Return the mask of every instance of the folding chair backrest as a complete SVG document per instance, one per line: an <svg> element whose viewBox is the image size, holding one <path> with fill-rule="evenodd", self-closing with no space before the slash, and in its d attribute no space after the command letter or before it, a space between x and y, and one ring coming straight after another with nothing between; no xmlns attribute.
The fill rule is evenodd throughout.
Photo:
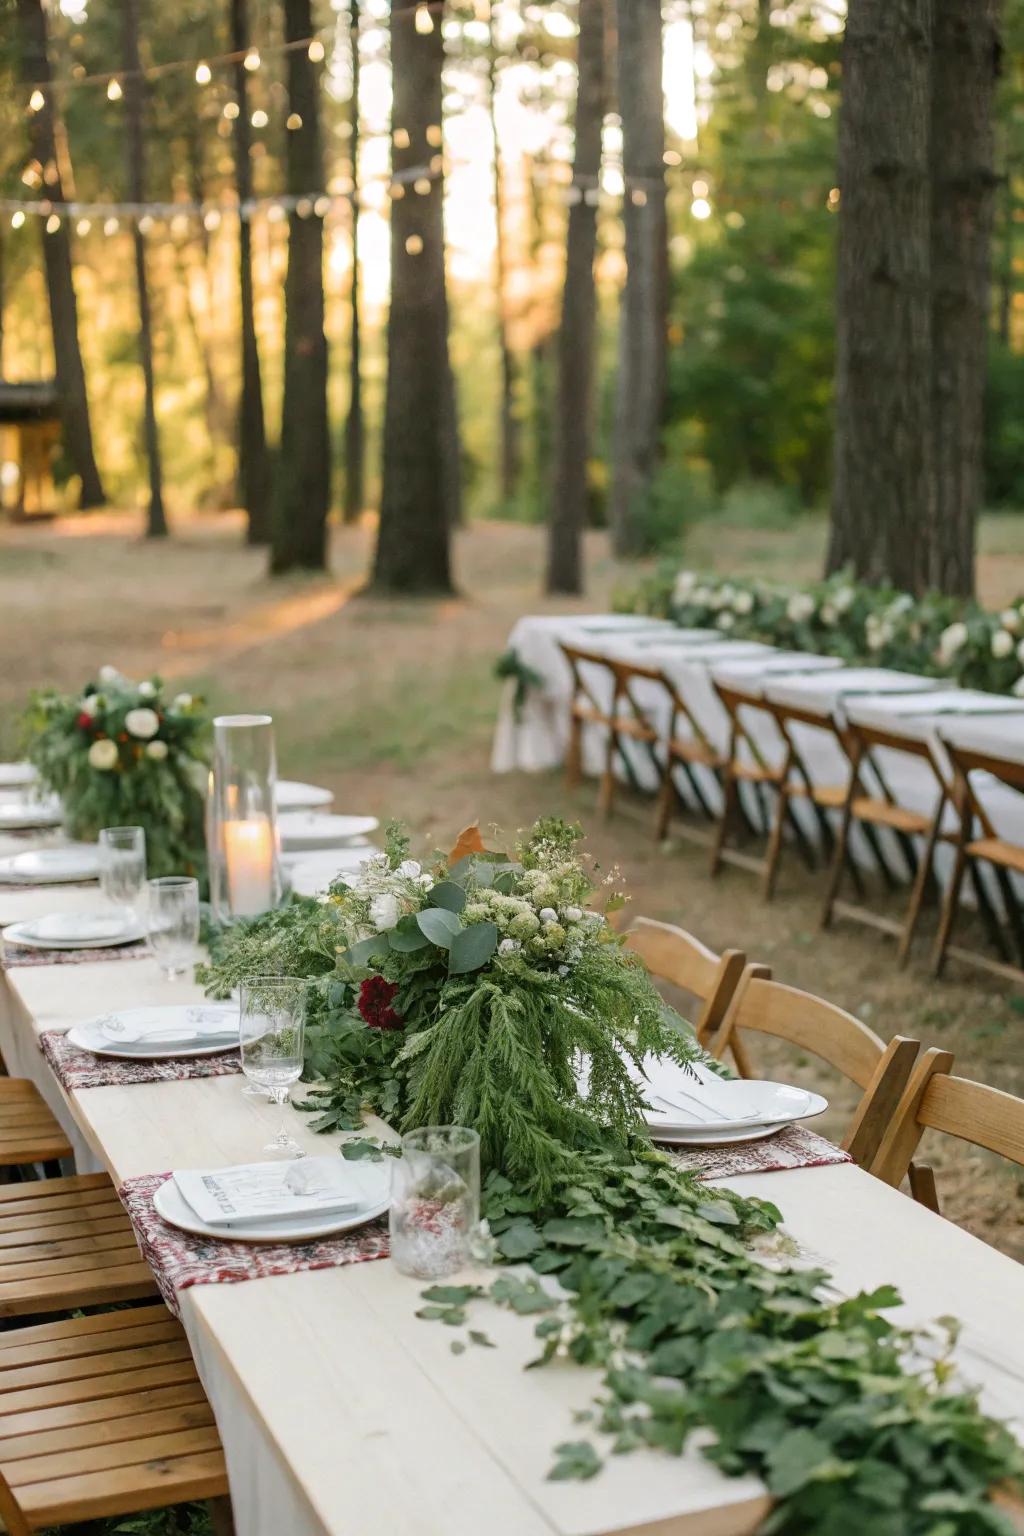
<svg viewBox="0 0 1024 1536"><path fill-rule="evenodd" d="M617 687L614 665L606 655L561 643L560 647L570 668L573 684L572 707L584 700L595 713L606 717L613 711ZM611 694L607 702L600 698L586 674L586 668L595 668L606 672L612 684Z"/></svg>
<svg viewBox="0 0 1024 1536"><path fill-rule="evenodd" d="M1024 763L997 756L957 744L940 737L942 747L949 759L954 774L952 799L963 821L964 830L969 836L971 815L976 816L988 838L994 835L991 821L971 784L970 775L975 772L989 773L1003 785L1018 793L1024 794Z"/></svg>
<svg viewBox="0 0 1024 1536"><path fill-rule="evenodd" d="M779 1038L823 1060L862 1090L860 1102L841 1145L864 1167L875 1155L904 1089L920 1044L897 1035L887 1046L870 1028L840 1007L814 995L769 979L758 966L748 966L719 1030L705 1044L719 1060L731 1048L744 1076L742 1036L747 1030Z"/></svg>
<svg viewBox="0 0 1024 1536"><path fill-rule="evenodd" d="M745 956L739 950L728 950L718 954L688 932L674 925L638 916L626 934L626 947L639 955L651 975L696 997L703 1004L699 1018L693 1021L698 1040L703 1044L718 1029L744 972Z"/></svg>

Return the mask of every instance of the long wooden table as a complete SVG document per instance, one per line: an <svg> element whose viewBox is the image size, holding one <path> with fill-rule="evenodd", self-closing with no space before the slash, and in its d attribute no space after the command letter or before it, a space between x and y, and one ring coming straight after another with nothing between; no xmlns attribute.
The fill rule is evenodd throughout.
<svg viewBox="0 0 1024 1536"><path fill-rule="evenodd" d="M451 1354L453 1330L414 1318L421 1286L380 1261L326 1271L190 1289L180 1295L184 1322L225 1444L239 1536L363 1536L385 1529L397 1536L572 1536L739 1536L754 1531L768 1504L756 1480L723 1478L693 1446L681 1460L646 1452L611 1459L601 1475L585 1485L548 1482L554 1444L582 1434L571 1413L588 1405L598 1385L597 1374L567 1365L523 1372L537 1350L530 1321L482 1304L477 1319L498 1347ZM1024 1315L1024 1268L849 1165L734 1178L731 1187L778 1203L797 1243L827 1263L843 1293L894 1281L905 1294L902 1320L918 1322L953 1313L966 1324L960 1354L964 1376L981 1386L988 1411L1012 1419L1024 1440L1024 1331L1005 1324ZM242 1095L239 1077L86 1089L66 1096L51 1077L51 1102L116 1180L166 1169L253 1160L274 1127L271 1107ZM29 1060L40 1028L59 1028L119 1004L199 999L193 983L168 984L147 960L10 968L0 980L0 1048L8 1062ZM324 1152L337 1138L316 1137L298 1115L296 1133L311 1152Z"/></svg>

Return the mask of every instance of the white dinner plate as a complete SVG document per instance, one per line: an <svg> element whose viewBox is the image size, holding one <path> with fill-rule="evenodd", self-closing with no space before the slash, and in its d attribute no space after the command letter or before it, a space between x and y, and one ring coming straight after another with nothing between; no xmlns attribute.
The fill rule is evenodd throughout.
<svg viewBox="0 0 1024 1536"><path fill-rule="evenodd" d="M303 849L315 849L346 846L355 838L364 837L376 830L379 825L378 818L370 816L352 816L306 812L288 812L279 816L277 823L283 852L291 852Z"/></svg>
<svg viewBox="0 0 1024 1536"><path fill-rule="evenodd" d="M14 789L27 787L34 783L38 776L37 771L31 763L23 761L0 763L0 789Z"/></svg>
<svg viewBox="0 0 1024 1536"><path fill-rule="evenodd" d="M660 1144L671 1146L713 1147L737 1144L765 1139L782 1131L786 1126L774 1125L767 1126L759 1125L725 1131L706 1131L696 1129L684 1131L676 1128L658 1129L651 1125L652 1140Z"/></svg>
<svg viewBox="0 0 1024 1536"><path fill-rule="evenodd" d="M369 845L356 848L345 848L306 855L296 860L291 870L291 888L297 895L310 897L323 894L338 875L354 875L366 860L379 850Z"/></svg>
<svg viewBox="0 0 1024 1536"><path fill-rule="evenodd" d="M49 799L44 801L17 801L0 803L0 830L28 830L53 828L61 825L63 818L63 812L60 801L56 799Z"/></svg>
<svg viewBox="0 0 1024 1536"><path fill-rule="evenodd" d="M143 1060L210 1056L223 1053L238 1044L239 1004L206 1003L193 1005L179 1004L144 1006L120 1010L74 1025L67 1033L67 1039L75 1046L98 1056ZM197 1037L194 1044L179 1043L198 1027L217 1027L220 1020L224 1023L225 1037L205 1043ZM118 1039L109 1026L111 1021L123 1027L127 1038Z"/></svg>
<svg viewBox="0 0 1024 1536"><path fill-rule="evenodd" d="M35 885L89 881L99 878L99 857L96 845L83 844L27 851L0 859L0 880Z"/></svg>
<svg viewBox="0 0 1024 1536"><path fill-rule="evenodd" d="M147 929L136 920L124 921L114 930L95 937L81 937L87 930L81 927L75 929L74 924L88 919L90 914L49 914L49 919L39 919L7 925L3 931L4 943L47 950L99 949L131 943L147 937ZM59 935L52 932L39 935L39 924L55 917L66 920L66 929Z"/></svg>
<svg viewBox="0 0 1024 1536"><path fill-rule="evenodd" d="M326 807L333 802L334 794L328 789L297 781L279 780L276 785L275 794L275 803L278 810L284 812L316 809Z"/></svg>
<svg viewBox="0 0 1024 1536"><path fill-rule="evenodd" d="M379 1198L356 1211L342 1212L275 1222L263 1225L255 1221L252 1225L234 1224L229 1231L204 1223L191 1208L180 1193L174 1180L169 1178L158 1189L154 1197L154 1208L165 1221L187 1232L220 1240L259 1243L288 1243L325 1237L364 1225L385 1213L390 1205L390 1160L386 1157L378 1164L364 1165L367 1174L371 1165L379 1175Z"/></svg>
<svg viewBox="0 0 1024 1536"><path fill-rule="evenodd" d="M685 1131L729 1131L752 1126L779 1126L821 1115L829 1104L822 1095L782 1083L760 1080L722 1079L698 1068L699 1082L670 1060L652 1062L648 1072L650 1080L643 1088L652 1108L646 1117L650 1128ZM656 1100L661 1093L677 1107L669 1108Z"/></svg>

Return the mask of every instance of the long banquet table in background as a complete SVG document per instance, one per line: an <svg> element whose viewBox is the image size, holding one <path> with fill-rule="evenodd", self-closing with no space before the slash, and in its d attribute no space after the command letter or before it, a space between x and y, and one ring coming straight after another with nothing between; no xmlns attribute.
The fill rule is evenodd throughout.
<svg viewBox="0 0 1024 1536"><path fill-rule="evenodd" d="M399 1536L581 1536L748 1536L768 1508L764 1490L755 1480L723 1478L693 1445L681 1461L649 1451L610 1458L600 1476L585 1484L548 1481L553 1446L581 1434L572 1414L587 1407L599 1385L596 1373L570 1366L524 1371L538 1351L530 1319L482 1305L475 1320L498 1347L452 1355L453 1330L415 1318L421 1286L379 1261L314 1272L195 1287L179 1293L183 1321L224 1442L239 1536L363 1536L382 1529ZM775 1202L808 1262L826 1264L843 1294L893 1281L906 1297L898 1318L919 1325L951 1313L965 1323L956 1354L965 1378L980 1386L987 1411L1011 1421L1024 1440L1024 1334L1001 1327L1000 1320L1024 1314L1024 1268L849 1164L734 1177L721 1183ZM153 959L11 966L0 975L0 1049L10 1068L37 1080L92 1166L106 1168L115 1181L176 1168L213 1166L253 1159L271 1129L274 1112L264 1101L243 1097L238 1076L86 1088L66 1094L53 1078L38 1046L38 1035L119 1006L201 998L194 982L165 983ZM310 1152L322 1152L340 1138L315 1136L298 1115L295 1133Z"/></svg>

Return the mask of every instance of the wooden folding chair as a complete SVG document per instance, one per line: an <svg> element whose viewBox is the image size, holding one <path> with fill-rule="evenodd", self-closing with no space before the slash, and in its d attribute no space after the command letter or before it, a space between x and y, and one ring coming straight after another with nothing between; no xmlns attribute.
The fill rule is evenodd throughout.
<svg viewBox="0 0 1024 1536"><path fill-rule="evenodd" d="M723 805L712 847L710 874L717 875L723 862L733 862L762 874L766 900L773 896L788 823L810 867L815 864L812 848L793 808L793 800L802 799L814 808L824 843L828 844L833 836L826 812L841 807L846 796L846 785L821 785L814 782L792 733L791 724L798 721L834 733L830 718L771 700L761 694L715 680L714 686L730 720L730 745L723 771ZM753 785L759 794L766 788L774 792L775 802L771 816L766 853L762 861L728 848L728 840L743 815L741 784ZM775 762L769 762L743 714L756 710L773 720L781 738L782 756Z"/></svg>
<svg viewBox="0 0 1024 1536"><path fill-rule="evenodd" d="M742 952L731 949L717 954L685 930L670 924L638 916L632 923L625 936L625 947L640 956L651 975L694 996L702 1005L698 1018L692 1022L698 1039L702 1044L718 1030L744 971L746 960Z"/></svg>
<svg viewBox="0 0 1024 1536"><path fill-rule="evenodd" d="M948 789L926 740L848 719L838 734L850 760L851 773L839 824L821 916L821 926L828 927L836 914L899 937L897 963L905 966L932 876L936 841L953 841L953 833L943 830L942 822L948 801ZM854 822L867 829L888 831L896 836L904 854L912 884L905 918L900 922L863 905L856 905L837 899L847 859L851 829ZM874 754L875 749L891 750L925 763L936 784L938 797L931 817L900 804L890 789L888 779ZM923 849L918 853L913 840L923 838ZM869 771L877 790L865 778ZM888 865L882 864L883 872L888 875Z"/></svg>
<svg viewBox="0 0 1024 1536"><path fill-rule="evenodd" d="M0 1076L0 1170L26 1167L36 1163L49 1164L72 1155L72 1149L67 1137L34 1084L28 1080Z"/></svg>
<svg viewBox="0 0 1024 1536"><path fill-rule="evenodd" d="M224 1536L232 1530L226 1470L217 1428L194 1365L184 1330L161 1304L0 1333L0 1517L9 1536L28 1536L41 1529L124 1515L190 1500L210 1499L215 1529Z"/></svg>
<svg viewBox="0 0 1024 1536"><path fill-rule="evenodd" d="M627 740L644 743L652 749L658 738L658 732L624 687L616 663L603 654L564 644L560 646L570 668L572 680L569 721L569 738L566 761L566 781L569 788L577 787L582 773L583 730L587 726L597 726L605 732L604 762L597 805L606 819L612 812L616 786L615 761L618 756L629 780L636 781L635 768L625 746ZM605 704L599 695L587 671L605 672L610 703Z"/></svg>
<svg viewBox="0 0 1024 1536"><path fill-rule="evenodd" d="M1024 927L1013 883L1013 875L1024 875L1024 848L997 835L969 777L975 772L987 773L1003 785L1024 796L1024 764L954 744L942 737L940 742L951 764L953 776L951 798L959 819L955 842L954 864L945 895L933 956L933 972L939 977L948 955L1018 983L1024 981ZM1020 963L1010 964L1010 952L996 921L989 928L1003 958L999 961L950 943L965 870L970 867L975 877L975 889L982 903L983 892L978 864L987 863L995 872ZM976 825L982 835L975 836Z"/></svg>
<svg viewBox="0 0 1024 1536"><path fill-rule="evenodd" d="M717 1030L702 1042L719 1060L730 1050L742 1077L754 1076L744 1046L744 1033L756 1032L782 1039L828 1063L862 1090L861 1099L841 1144L857 1164L866 1168L875 1157L909 1077L920 1043L897 1035L888 1045L862 1022L838 1006L816 996L769 979L762 967L749 964L724 1018Z"/></svg>
<svg viewBox="0 0 1024 1536"><path fill-rule="evenodd" d="M626 715L651 727L634 691L638 682L659 687L665 695L668 728L663 734L653 728L653 745L649 746L652 762L658 770L661 780L656 804L655 835L659 841L666 838L677 800L686 803L676 784L675 775L677 768L683 771L691 798L709 822L715 815L701 786L699 772L704 770L718 776L725 761L669 675L660 668L637 662L616 661L611 663L615 679L618 717ZM706 834L684 827L681 834L705 844Z"/></svg>
<svg viewBox="0 0 1024 1536"><path fill-rule="evenodd" d="M925 1051L915 1067L870 1170L889 1185L897 1186L908 1172L913 1197L938 1213L939 1203L932 1169L911 1162L925 1129L934 1129L988 1150L1024 1166L1024 1100L987 1085L950 1075L953 1059L951 1052L933 1048Z"/></svg>

